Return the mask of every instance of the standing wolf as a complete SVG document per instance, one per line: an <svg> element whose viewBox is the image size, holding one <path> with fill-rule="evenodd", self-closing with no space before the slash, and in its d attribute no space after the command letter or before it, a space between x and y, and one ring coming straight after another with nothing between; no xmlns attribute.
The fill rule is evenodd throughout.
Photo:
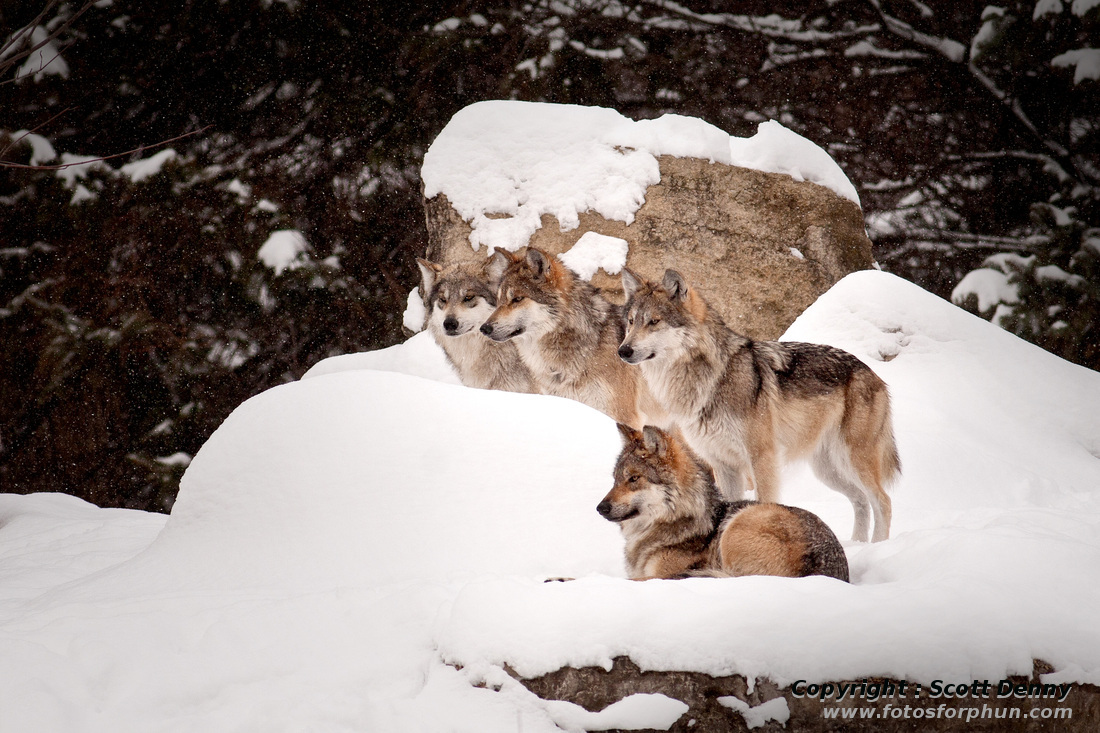
<svg viewBox="0 0 1100 733"><path fill-rule="evenodd" d="M799 508L745 501L722 502L711 471L676 435L648 425L640 432L622 424L618 425L625 442L614 470L614 487L596 509L603 517L619 524L625 538L628 575L633 579L672 578L695 575L725 576L772 575L791 577L823 575L849 581L849 570L845 553L832 531L815 515Z"/></svg>
<svg viewBox="0 0 1100 733"><path fill-rule="evenodd" d="M815 473L826 485L847 496L856 513L852 539L867 540L873 511L875 542L888 538L892 505L885 489L901 472L894 440L886 384L856 357L840 349L807 343L755 341L733 332L676 270L667 270L661 285L647 282L624 268L626 334L618 353L625 362L639 365L650 391L684 432L687 441L714 468L721 491L728 500L740 499L745 491L755 489L757 500L768 502L776 500L780 462L808 457Z"/></svg>
<svg viewBox="0 0 1100 733"><path fill-rule="evenodd" d="M445 267L418 257L417 263L421 271L427 306L429 310L428 329L444 351L465 386L520 392L535 392L530 375L512 344L497 343L483 337L477 330L495 308L495 291L489 281L486 264L456 263Z"/></svg>
<svg viewBox="0 0 1100 733"><path fill-rule="evenodd" d="M639 427L643 424L641 409L652 418L657 406L651 403L638 404L640 374L617 357L617 348L622 338L621 317L617 308L600 296L594 287L574 274L558 260L535 248L528 248L525 257L498 250L490 262L490 272L494 279L499 279L496 309L481 326L481 332L496 342L512 341L540 392L575 399L608 414L617 421Z"/></svg>

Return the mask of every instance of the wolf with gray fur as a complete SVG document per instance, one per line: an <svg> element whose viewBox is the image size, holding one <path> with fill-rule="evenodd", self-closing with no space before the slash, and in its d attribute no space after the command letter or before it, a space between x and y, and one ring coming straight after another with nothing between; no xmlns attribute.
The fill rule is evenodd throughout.
<svg viewBox="0 0 1100 733"><path fill-rule="evenodd" d="M443 266L418 257L417 263L421 271L428 315L427 328L453 365L463 384L471 387L519 392L536 392L530 374L522 362L513 344L492 342L479 332L480 326L495 308L496 294L484 263L464 262Z"/></svg>
<svg viewBox="0 0 1100 733"><path fill-rule="evenodd" d="M639 427L644 423L643 414L652 417L656 407L640 387L640 375L617 357L617 349L622 337L621 318L617 308L602 297L593 286L572 272L555 257L531 246L522 256L498 250L490 261L490 274L497 283L497 307L481 326L481 332L495 342L514 344L540 392L574 399L602 411L618 421Z"/></svg>
<svg viewBox="0 0 1100 733"><path fill-rule="evenodd" d="M640 432L622 424L618 425L625 442L614 470L614 487L597 507L598 514L619 525L626 541L625 551L628 574L633 579L758 575L797 577L824 575L848 582L849 570L844 550L831 530L816 515L795 507L746 501L722 502L710 469L677 434L648 425Z"/></svg>
<svg viewBox="0 0 1100 733"><path fill-rule="evenodd" d="M885 490L901 473L891 422L890 401L885 383L852 354L833 347L806 343L755 341L730 330L712 307L675 270L667 270L661 284L651 283L624 269L626 332L618 353L625 362L638 365L649 390L683 432L688 442L715 471L719 488L727 500L740 500L746 491L755 490L758 501L776 501L781 463L807 457L817 478L852 501L855 515L853 539L867 540L874 516L873 541L888 539L892 504Z"/></svg>

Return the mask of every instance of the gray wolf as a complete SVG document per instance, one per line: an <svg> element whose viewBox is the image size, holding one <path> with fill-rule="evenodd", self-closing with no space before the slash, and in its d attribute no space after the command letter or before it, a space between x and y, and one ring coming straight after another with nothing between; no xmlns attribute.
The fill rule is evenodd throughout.
<svg viewBox="0 0 1100 733"><path fill-rule="evenodd" d="M493 342L480 334L479 327L495 309L496 292L489 278L485 263L457 263L445 266L418 258L417 263L421 271L426 304L429 311L427 328L455 368L463 384L472 387L520 392L536 392L531 377L512 344Z"/></svg>
<svg viewBox="0 0 1100 733"><path fill-rule="evenodd" d="M740 500L746 491L755 490L758 501L773 502L777 497L780 462L808 458L815 474L827 485L852 501L855 515L853 539L866 541L874 514L874 542L888 538L892 506L886 489L901 473L891 422L890 401L885 383L852 354L829 346L791 342L754 341L730 330L712 307L675 270L667 270L661 284L651 283L624 269L623 283L627 296L625 334L618 353L625 362L638 365L650 391L682 431L689 444L712 466L725 499Z"/></svg>
<svg viewBox="0 0 1100 733"><path fill-rule="evenodd" d="M823 575L849 581L849 570L844 550L831 530L815 515L799 508L750 501L722 502L710 468L675 434L649 425L640 432L622 424L618 425L625 442L614 469L614 487L597 507L597 512L610 521L618 523L626 541L626 562L629 576L635 580L700 576L774 575L788 577Z"/></svg>
<svg viewBox="0 0 1100 733"><path fill-rule="evenodd" d="M513 342L540 392L570 398L584 403L609 415L617 421L640 427L643 423L641 410L657 411L657 406L643 394L639 405L640 374L616 356L622 337L622 318L618 308L602 297L593 286L574 274L557 259L536 248L528 248L525 255L521 256L498 250L490 260L489 272L497 282L496 308L481 326L481 332L496 342Z"/></svg>

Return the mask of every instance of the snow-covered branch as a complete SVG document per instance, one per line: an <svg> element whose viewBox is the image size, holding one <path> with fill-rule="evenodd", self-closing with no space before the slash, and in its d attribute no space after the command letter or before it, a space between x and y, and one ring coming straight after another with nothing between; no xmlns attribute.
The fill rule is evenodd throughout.
<svg viewBox="0 0 1100 733"><path fill-rule="evenodd" d="M726 13L697 13L672 0L642 0L642 4L670 13L675 18L659 17L650 19L646 23L655 27L670 27L671 23L689 21L693 28L708 27L721 27L793 42L812 43L828 42L879 31L878 24L853 25L840 31L824 31L806 27L802 20L784 18L776 14L760 16Z"/></svg>
<svg viewBox="0 0 1100 733"><path fill-rule="evenodd" d="M880 0L869 0L882 21L884 27L893 35L933 51L951 63L965 67L967 73L977 81L991 95L1010 110L1018 122L1035 139L1054 156L1063 160L1059 167L1071 170L1074 177L1095 186L1098 180L1078 164L1078 157L1073 157L1065 146L1041 132L1024 109L1019 100L1004 90L987 74L976 65L966 45L950 38L931 35L918 30L907 23L889 15L883 10Z"/></svg>

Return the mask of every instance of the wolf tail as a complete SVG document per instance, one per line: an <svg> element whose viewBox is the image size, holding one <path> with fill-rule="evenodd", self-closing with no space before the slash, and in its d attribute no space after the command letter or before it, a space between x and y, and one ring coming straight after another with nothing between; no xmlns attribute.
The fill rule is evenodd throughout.
<svg viewBox="0 0 1100 733"><path fill-rule="evenodd" d="M883 488L888 491L901 476L901 463L895 440L891 410L888 400L882 414L882 423L879 427L879 433L883 436L879 446L881 451L880 462Z"/></svg>

